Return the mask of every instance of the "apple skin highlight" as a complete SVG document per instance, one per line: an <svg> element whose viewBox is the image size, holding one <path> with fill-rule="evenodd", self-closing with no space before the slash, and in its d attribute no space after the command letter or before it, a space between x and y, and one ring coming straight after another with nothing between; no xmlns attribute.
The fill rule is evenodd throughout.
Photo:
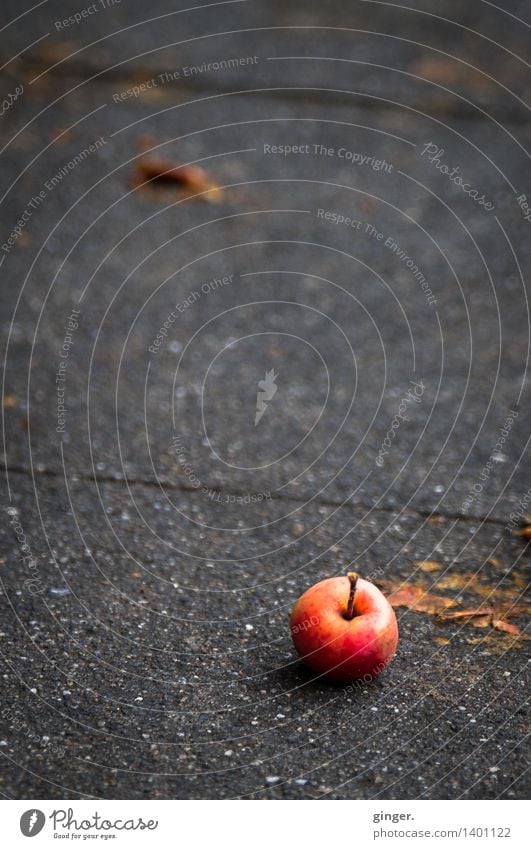
<svg viewBox="0 0 531 849"><path fill-rule="evenodd" d="M348 575L326 579L309 588L294 605L290 619L290 629L295 648L310 669L315 673L337 683L346 683L361 679L369 680L380 674L392 660L398 643L398 626L393 608L378 588L370 582L358 577L355 572ZM351 619L347 618L349 611L349 599Z"/></svg>

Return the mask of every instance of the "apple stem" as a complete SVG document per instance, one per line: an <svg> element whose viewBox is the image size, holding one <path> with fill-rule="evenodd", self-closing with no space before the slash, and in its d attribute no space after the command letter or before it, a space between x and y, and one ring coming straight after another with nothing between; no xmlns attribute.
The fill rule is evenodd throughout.
<svg viewBox="0 0 531 849"><path fill-rule="evenodd" d="M347 576L350 582L350 590L346 614L346 619L351 620L354 616L354 600L356 591L357 583L359 577L358 573L354 572L349 572Z"/></svg>

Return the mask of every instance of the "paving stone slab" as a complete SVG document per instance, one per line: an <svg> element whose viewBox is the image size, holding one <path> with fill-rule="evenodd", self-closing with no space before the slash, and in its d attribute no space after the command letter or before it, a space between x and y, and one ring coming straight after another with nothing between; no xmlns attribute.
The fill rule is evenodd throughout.
<svg viewBox="0 0 531 849"><path fill-rule="evenodd" d="M504 141L511 128L486 133L483 123L456 120L437 128L437 144L496 208L489 210L467 195L421 153L427 140L425 120L391 110L374 113L369 126L366 113L328 104L288 103L282 97L212 96L207 102L123 103L113 106L110 86L97 85L67 97L21 131L5 151L13 170L4 172L7 230L29 209L32 214L3 259L4 333L8 340L5 392L16 399L5 411L7 466L59 470L160 481L165 485L282 493L306 500L414 505L420 509L505 518L528 490L528 307L525 281L529 264L528 226L510 186L522 186L528 165L516 141L510 152ZM187 197L176 188L132 186L140 156L188 162L200 160L223 191L215 203ZM260 421L255 424L258 383L273 370L278 390ZM15 132L48 101L44 93L26 114L7 113ZM58 129L78 123L71 133L52 143ZM98 138L107 141L68 168ZM151 151L138 152L149 133Z"/></svg>
<svg viewBox="0 0 531 849"><path fill-rule="evenodd" d="M517 0L499 5L479 1L467 4L456 1L415 3L343 2L253 2L197 3L154 2L149 7L129 2L45 2L21 18L20 4L10 0L3 5L4 26L0 34L0 49L4 62L16 57L7 68L15 76L29 74L28 85L51 83L59 75L76 77L81 81L94 76L121 80L125 88L148 83L156 95L162 85L189 88L313 87L340 92L358 90L369 105L379 107L381 99L397 100L431 112L481 115L485 112L506 120L512 114L524 122L529 101L529 8L525 0Z"/></svg>
<svg viewBox="0 0 531 849"><path fill-rule="evenodd" d="M507 593L518 602L527 555L521 542L494 522L475 528L467 521L435 524L416 514L346 508L327 514L322 506L306 511L303 528L286 519L270 529L271 510L261 507L262 528L230 536L215 530L217 509L196 495L181 494L179 510L168 508L153 487L73 482L38 475L34 481L21 474L12 476L11 517L2 530L2 648L5 710L2 715L3 793L18 798L317 798L519 798L524 796L525 643L500 632L398 608L401 641L396 659L384 676L362 687L333 687L311 677L295 656L287 625L289 609L300 592L315 580L344 570L354 554L372 580L425 585L466 607ZM430 557L441 564L436 572L424 573L413 563ZM223 513L236 524L246 507L228 504ZM272 506L279 519L291 504L280 500ZM34 564L21 554L21 527Z"/></svg>

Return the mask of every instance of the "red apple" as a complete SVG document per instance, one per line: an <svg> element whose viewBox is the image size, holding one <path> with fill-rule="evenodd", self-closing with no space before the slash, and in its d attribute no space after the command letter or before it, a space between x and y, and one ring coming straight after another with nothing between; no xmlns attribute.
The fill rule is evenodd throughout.
<svg viewBox="0 0 531 849"><path fill-rule="evenodd" d="M333 681L345 683L360 679L371 680L386 668L395 653L398 641L398 628L395 613L389 602L375 585L351 572L347 576L330 578L317 583L306 591L295 604L290 617L290 628L295 648L314 672Z"/></svg>

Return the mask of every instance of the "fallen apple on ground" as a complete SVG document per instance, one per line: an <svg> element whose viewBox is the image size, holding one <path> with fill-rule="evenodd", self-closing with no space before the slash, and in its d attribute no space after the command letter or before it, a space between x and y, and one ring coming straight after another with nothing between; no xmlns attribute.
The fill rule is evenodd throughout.
<svg viewBox="0 0 531 849"><path fill-rule="evenodd" d="M357 573L351 572L346 576L326 579L309 588L294 605L290 619L290 628L295 648L313 672L337 682L346 683L361 679L370 680L382 672L391 661L398 643L398 627L394 611L386 598L374 584L359 577Z"/></svg>

